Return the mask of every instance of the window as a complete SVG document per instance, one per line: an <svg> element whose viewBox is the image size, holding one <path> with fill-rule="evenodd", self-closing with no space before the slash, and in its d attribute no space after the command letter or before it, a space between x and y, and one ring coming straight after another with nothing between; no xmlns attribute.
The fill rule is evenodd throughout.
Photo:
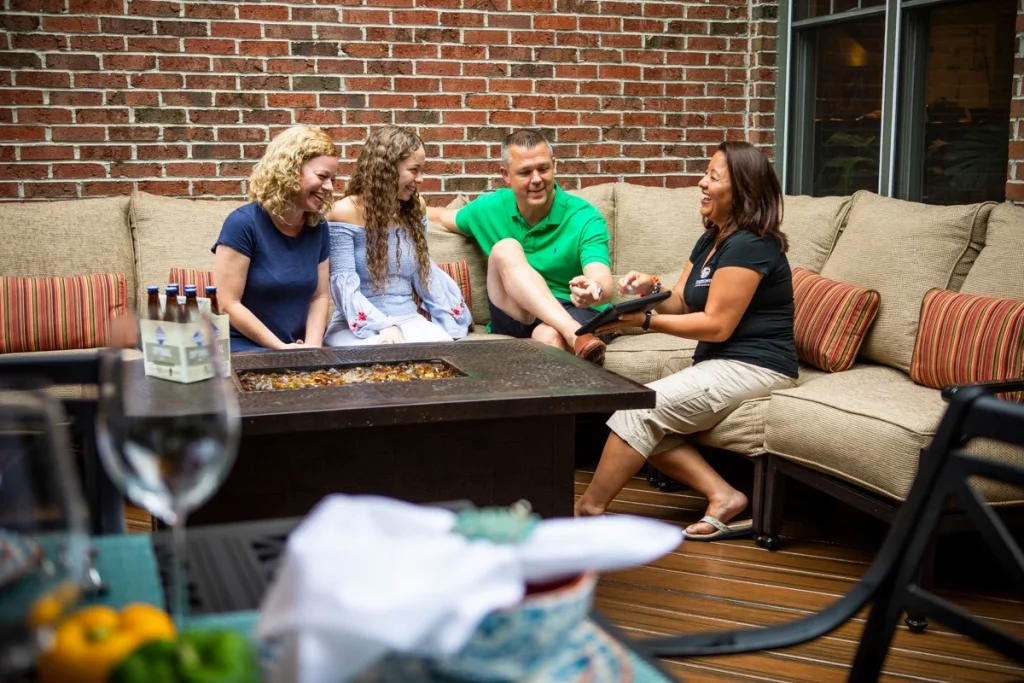
<svg viewBox="0 0 1024 683"><path fill-rule="evenodd" d="M781 111L777 113L777 157L783 160L783 179L788 193L820 196L851 193L861 189L932 204L955 204L1004 199L1015 48L1016 0L784 0L779 32L790 39L779 46L789 73L780 73Z"/></svg>

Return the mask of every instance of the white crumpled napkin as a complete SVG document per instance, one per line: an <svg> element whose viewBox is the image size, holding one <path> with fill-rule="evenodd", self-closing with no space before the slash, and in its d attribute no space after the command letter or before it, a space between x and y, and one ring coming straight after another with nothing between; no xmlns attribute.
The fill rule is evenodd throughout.
<svg viewBox="0 0 1024 683"><path fill-rule="evenodd" d="M293 670L298 683L331 683L349 680L391 651L430 657L450 656L462 648L484 616L494 610L514 605L523 598L526 583L542 583L588 571L608 571L647 563L678 547L683 537L678 528L661 522L626 516L544 520L522 544L508 545L469 539L451 532L456 514L450 511L373 496L332 495L320 503L290 536L283 565L263 604L256 634L261 638L290 635L295 639Z"/></svg>

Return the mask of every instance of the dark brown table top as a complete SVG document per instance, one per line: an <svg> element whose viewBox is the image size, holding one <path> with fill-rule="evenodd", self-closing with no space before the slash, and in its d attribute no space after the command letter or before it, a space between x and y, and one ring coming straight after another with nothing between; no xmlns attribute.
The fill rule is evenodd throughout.
<svg viewBox="0 0 1024 683"><path fill-rule="evenodd" d="M467 420L599 412L654 407L656 394L646 387L559 350L531 340L484 340L434 344L412 344L324 349L317 348L233 354L233 371L309 368L407 361L442 360L466 375L453 379L363 384L278 391L240 391L239 402L245 435ZM156 405L193 399L199 387L143 377L140 362L129 373L140 405Z"/></svg>

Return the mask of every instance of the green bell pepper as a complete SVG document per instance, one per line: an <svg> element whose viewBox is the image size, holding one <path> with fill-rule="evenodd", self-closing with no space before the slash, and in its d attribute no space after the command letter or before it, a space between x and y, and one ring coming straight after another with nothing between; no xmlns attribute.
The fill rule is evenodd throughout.
<svg viewBox="0 0 1024 683"><path fill-rule="evenodd" d="M159 640L149 642L135 651L116 668L110 679L110 683L259 683L260 677L253 653L245 636L234 631L194 631L182 633L176 641Z"/></svg>

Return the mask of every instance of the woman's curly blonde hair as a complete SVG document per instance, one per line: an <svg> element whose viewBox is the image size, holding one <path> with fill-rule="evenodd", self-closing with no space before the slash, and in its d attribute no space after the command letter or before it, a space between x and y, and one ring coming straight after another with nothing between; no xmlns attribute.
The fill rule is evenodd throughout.
<svg viewBox="0 0 1024 683"><path fill-rule="evenodd" d="M422 225L424 211L417 191L406 201L398 201L398 165L423 145L419 137L410 130L395 126L384 126L373 132L364 145L357 159L355 169L345 188L344 196L359 197L363 205L367 251L367 265L375 292L383 291L390 279L390 266L388 250L388 238L390 225L397 223L399 231L404 231L415 246L420 281L428 283L430 264L426 237ZM400 240L396 260L401 260Z"/></svg>
<svg viewBox="0 0 1024 683"><path fill-rule="evenodd" d="M258 203L271 215L281 219L292 206L300 190L300 172L303 165L310 160L322 156L339 156L338 149L332 140L319 128L307 126L293 126L279 133L269 144L262 158L253 168L249 178L249 199ZM327 197L318 212L304 212L304 223L308 226L315 226L328 214L333 202L333 197Z"/></svg>

